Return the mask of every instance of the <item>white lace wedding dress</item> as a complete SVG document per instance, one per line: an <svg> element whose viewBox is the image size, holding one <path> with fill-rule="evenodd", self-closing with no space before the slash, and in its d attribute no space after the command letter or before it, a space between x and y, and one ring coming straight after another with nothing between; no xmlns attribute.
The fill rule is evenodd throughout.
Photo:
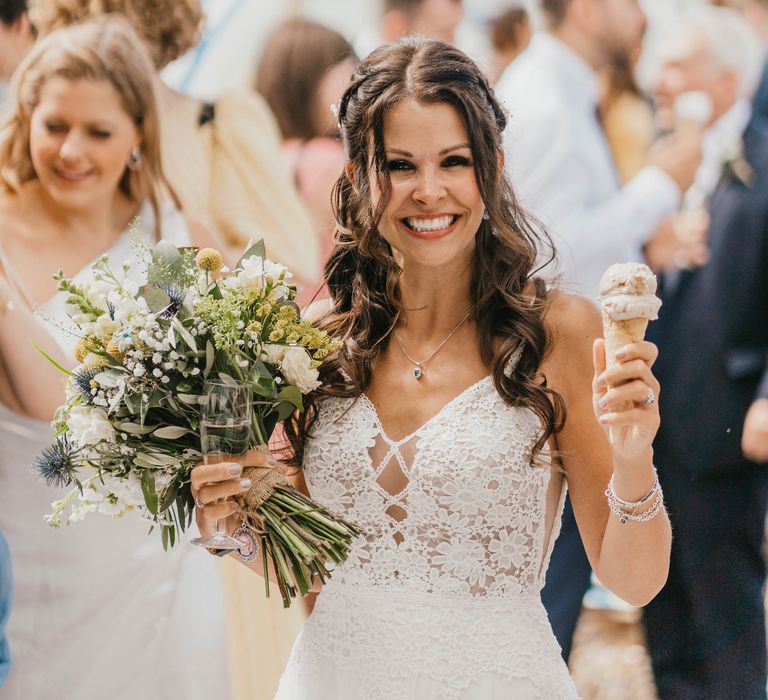
<svg viewBox="0 0 768 700"><path fill-rule="evenodd" d="M507 406L496 392L490 376L465 390L418 430L400 441L388 438L372 403L363 395L358 400L326 399L306 447L305 474L312 497L361 526L365 533L355 541L350 558L334 572L297 641L281 681L275 700L571 700L577 696L540 599L548 560L559 526L565 488L561 475L546 466L532 466L529 459L541 425L531 410ZM397 493L388 492L381 483L403 485Z"/></svg>

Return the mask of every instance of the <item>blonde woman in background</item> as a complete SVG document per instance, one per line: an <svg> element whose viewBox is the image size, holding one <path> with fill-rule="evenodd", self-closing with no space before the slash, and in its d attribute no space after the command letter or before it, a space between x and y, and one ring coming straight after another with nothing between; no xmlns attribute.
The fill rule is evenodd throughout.
<svg viewBox="0 0 768 700"><path fill-rule="evenodd" d="M316 279L319 274L319 254L310 217L281 163L280 136L273 117L265 102L252 92L245 90L224 95L214 103L205 103L173 90L157 79L157 88L160 106L163 159L168 178L185 212L210 226L231 244L242 247L251 240L264 239L270 257L290 267L300 285ZM30 0L30 18L41 35L63 25L112 12L123 13L146 42L158 71L196 45L199 40L203 14L199 0Z"/></svg>
<svg viewBox="0 0 768 700"><path fill-rule="evenodd" d="M189 545L164 553L157 533L147 536L148 524L129 515L119 520L92 513L84 522L56 531L42 519L63 490L39 481L32 473L32 462L51 442L51 421L55 408L64 402L62 375L34 352L34 343L66 367L73 367L77 336L61 331L73 325L51 274L59 268L80 283L91 280L92 262L106 253L117 267L132 256L131 220L141 215L138 233L151 243L160 237L181 246L210 244L201 226L190 226L175 207L161 200L160 189L167 189L161 166L157 105L153 89L151 62L133 28L118 17L56 31L35 45L14 75L14 100L0 134L0 392L0 527L9 542L16 589L7 632L14 662L2 695L3 700L112 699L205 700L220 692L219 681L226 678L226 666L214 640L224 641L224 612L217 567Z"/></svg>
<svg viewBox="0 0 768 700"><path fill-rule="evenodd" d="M159 100L163 163L170 182L185 212L209 224L230 243L244 246L250 240L264 239L270 258L289 266L301 288L320 278L319 246L310 216L282 164L279 132L269 108L257 94L245 91L225 95L214 104L205 103L170 89L157 78L156 83ZM228 560L221 565L227 616L228 654L232 700L272 697L282 668L305 617L301 604L284 611L279 596L266 600L262 586ZM199 40L203 16L199 0L31 0L30 18L41 35L70 23L111 12L123 14L145 40L157 71L193 47Z"/></svg>

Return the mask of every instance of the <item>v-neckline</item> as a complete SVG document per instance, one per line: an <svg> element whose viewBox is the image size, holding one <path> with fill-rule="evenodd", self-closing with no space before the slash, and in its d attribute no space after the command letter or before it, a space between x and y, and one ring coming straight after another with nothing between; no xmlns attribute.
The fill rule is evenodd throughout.
<svg viewBox="0 0 768 700"><path fill-rule="evenodd" d="M389 433L385 428L381 420L375 405L364 391L361 395L364 403L368 406L374 417L378 428L382 436L387 443L392 446L399 446L407 442L412 439L440 417L451 407L466 395L488 381L492 379L492 375L488 374L469 385L446 403L433 415L413 431L405 436L396 440L390 437Z"/></svg>

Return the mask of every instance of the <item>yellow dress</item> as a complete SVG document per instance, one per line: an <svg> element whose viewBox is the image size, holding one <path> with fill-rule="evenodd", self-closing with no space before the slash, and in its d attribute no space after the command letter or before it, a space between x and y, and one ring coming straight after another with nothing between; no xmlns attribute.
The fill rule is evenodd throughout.
<svg viewBox="0 0 768 700"><path fill-rule="evenodd" d="M622 182L628 182L646 163L647 156L655 136L655 131L652 108L642 97L630 92L624 92L612 97L604 111L603 124L606 137L613 155Z"/></svg>
<svg viewBox="0 0 768 700"><path fill-rule="evenodd" d="M201 102L166 90L161 93L162 105L161 136L164 169L185 213L215 230L230 243L242 245L263 238L270 259L283 263L294 273L298 283L317 280L320 273L319 244L311 218L282 163L281 144L277 126L269 109L258 95L245 91L228 94L215 103L213 119L200 126L199 121ZM265 700L273 697L294 640L304 623L306 606L299 600L288 610L283 609L279 594L266 599L263 578L229 558L221 563L226 611L227 647L230 675L230 700Z"/></svg>
<svg viewBox="0 0 768 700"><path fill-rule="evenodd" d="M249 242L264 239L269 258L287 265L299 282L317 280L320 270L319 245L311 218L282 162L281 141L277 125L271 112L262 98L253 92L244 90L226 94L215 102L212 119L200 126L201 102L166 89L161 92L162 117L161 122L162 157L165 173L185 213L210 227L230 243L243 246Z"/></svg>

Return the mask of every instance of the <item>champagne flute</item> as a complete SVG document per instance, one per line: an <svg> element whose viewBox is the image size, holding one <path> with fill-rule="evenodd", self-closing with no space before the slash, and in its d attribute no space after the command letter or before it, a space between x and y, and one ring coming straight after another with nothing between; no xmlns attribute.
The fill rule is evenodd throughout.
<svg viewBox="0 0 768 700"><path fill-rule="evenodd" d="M203 460L206 465L224 462L234 462L244 466L246 454L251 444L252 400L251 385L213 380L208 380L204 386L204 392L201 402L201 412L200 429ZM225 528L225 518L216 522L216 532L211 537L199 537L192 540L193 544L210 548L235 550L244 544L227 534Z"/></svg>

